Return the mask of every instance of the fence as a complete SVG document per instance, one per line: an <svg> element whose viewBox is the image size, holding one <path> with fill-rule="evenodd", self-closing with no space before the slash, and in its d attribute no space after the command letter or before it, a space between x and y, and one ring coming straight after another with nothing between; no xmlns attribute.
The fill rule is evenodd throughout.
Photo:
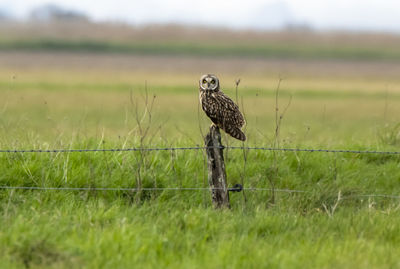
<svg viewBox="0 0 400 269"><path fill-rule="evenodd" d="M0 153L10 154L15 153L72 153L95 152L124 152L147 151L175 151L198 150L203 150L216 147L193 146L191 147L174 147L152 148L121 148L99 149L0 149ZM80 187L43 187L21 186L0 186L0 189L7 190L43 190L66 191L128 191L132 192L145 191L208 191L213 190L210 188L201 187L185 188L178 187L154 188L102 188ZM262 147L228 146L222 146L221 149L244 150L253 150L272 151L293 152L322 153L338 153L361 154L399 155L400 155L400 151L388 151L366 150L329 149L299 148L284 148ZM287 193L309 193L311 191L290 189L254 188L245 188L245 187L240 190L255 191L271 191ZM361 194L357 195L353 194L346 197L361 197L370 198L374 197L379 198L400 199L400 195L380 194ZM234 191L236 189L230 189ZM342 198L346 198L344 195Z"/></svg>

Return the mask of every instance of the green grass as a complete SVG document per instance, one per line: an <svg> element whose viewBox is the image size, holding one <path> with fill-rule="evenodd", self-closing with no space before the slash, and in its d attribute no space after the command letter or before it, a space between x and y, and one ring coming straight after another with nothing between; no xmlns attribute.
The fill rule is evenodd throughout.
<svg viewBox="0 0 400 269"><path fill-rule="evenodd" d="M370 194L398 195L400 191L400 156L371 154L282 152L275 156L269 151L249 151L246 163L241 150L226 150L225 155L229 185L244 183L245 187L264 188L290 189L306 191L302 193L276 192L273 204L271 190L231 193L231 210L216 210L212 208L209 192L204 190L186 191L171 190L134 192L121 191L0 190L0 268L290 268L399 268L400 219L399 200L385 197L366 197ZM62 80L45 73L32 76L25 74L11 81L3 76L0 80L0 148L38 149L67 148L123 148L141 146L137 114L144 128L149 127L149 134L142 143L149 147L190 146L202 144L200 129L205 133L210 122L201 115L198 119L196 86L176 80L168 83L154 82L148 88L149 96L156 95L151 123L143 105L145 92L138 78L117 80L110 74L91 78L64 71ZM391 92L389 98L379 90L383 81L354 81L350 79L333 86L330 78L310 86L306 80L283 85L280 101L281 111L292 94L292 102L283 118L279 141L281 147L311 147L399 151L400 142L398 119L400 105L398 91ZM204 154L201 150L187 151L61 153L0 153L0 185L14 186L91 188L136 188L139 183L148 188L194 187L202 188L207 186ZM274 88L270 85L248 85L243 83L240 88L247 119L248 146L272 146L274 138ZM242 144L224 136L224 145L238 145ZM236 96L233 88L228 86L225 91L231 96Z"/></svg>
<svg viewBox="0 0 400 269"><path fill-rule="evenodd" d="M127 191L10 191L1 191L1 223L0 244L2 264L12 267L128 267L136 266L148 268L164 267L171 268L271 267L276 268L299 267L354 268L377 267L396 267L400 241L398 201L384 198L364 198L356 195L375 193L397 194L400 175L398 157L368 155L305 153L300 154L289 153L278 155L279 171L275 179L277 188L302 189L309 193L277 193L275 204L270 206L271 192L246 191L247 203L240 194L231 194L232 210L220 211L212 209L207 191L145 191L141 196ZM68 154L3 154L0 161L2 174L0 178L1 185L64 187L136 187L139 153L72 153ZM144 187L204 187L204 173L202 152L155 152L146 154L142 175ZM250 152L245 176L247 187L269 187L270 166L273 160L270 152ZM231 182L239 179L242 172L240 152L230 151L226 169ZM336 210L332 211L340 189L342 196Z"/></svg>
<svg viewBox="0 0 400 269"><path fill-rule="evenodd" d="M149 268L228 268L288 268L338 268L385 268L398 266L397 254L399 250L398 212L383 212L374 208L357 210L346 208L338 211L332 219L320 212L307 216L279 207L267 209L261 206L221 212L195 205L188 206L178 201L158 203L154 201L140 205L128 205L122 200L104 201L100 198L87 200L82 200L73 196L55 194L49 195L24 193L15 195L11 201L17 202L29 195L32 200L47 200L46 204L21 202L17 210L13 207L8 208L8 216L0 221L8 227L8 233L1 237L3 258L1 263L10 268L26 265L31 267L118 268L134 267Z"/></svg>
<svg viewBox="0 0 400 269"><path fill-rule="evenodd" d="M30 40L18 39L16 40L2 40L0 43L0 50L18 50L41 51L61 51L80 52L103 53L124 53L158 55L186 55L228 57L272 58L322 59L368 60L375 60L396 61L400 60L400 50L396 48L366 48L354 46L341 46L319 45L314 46L298 44L232 44L226 43L218 44L204 43L172 42L155 43L125 42L91 41L93 40L74 41L51 39Z"/></svg>

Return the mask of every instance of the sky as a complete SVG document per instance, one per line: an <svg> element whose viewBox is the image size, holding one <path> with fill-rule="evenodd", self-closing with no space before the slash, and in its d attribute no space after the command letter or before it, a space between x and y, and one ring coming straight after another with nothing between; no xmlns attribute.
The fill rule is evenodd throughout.
<svg viewBox="0 0 400 269"><path fill-rule="evenodd" d="M71 9L84 12L96 21L102 21L106 20L126 22L134 24L163 23L176 23L226 27L241 29L242 28L275 29L290 24L308 25L318 30L339 30L400 32L400 0L394 0L204 0L200 1L190 0L104 0L0 0L0 10L4 10L20 18L26 17L30 10L34 7L48 3L53 3Z"/></svg>

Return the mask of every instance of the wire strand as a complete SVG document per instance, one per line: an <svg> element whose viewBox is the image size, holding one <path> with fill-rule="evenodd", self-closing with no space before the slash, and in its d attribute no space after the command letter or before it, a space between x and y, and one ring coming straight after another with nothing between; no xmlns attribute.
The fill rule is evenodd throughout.
<svg viewBox="0 0 400 269"><path fill-rule="evenodd" d="M185 188L177 187L155 188L117 188L93 187L95 188L87 187L46 187L24 186L0 186L0 189L7 190L43 190L66 191L129 191L133 192L146 191L197 191L201 190L206 191L217 190L221 188L217 188L193 187L189 187ZM400 195L384 194L350 194L352 195L342 196L342 199L355 198L379 198L400 199ZM260 188L254 188L251 187L247 188L243 188L243 190L252 191L272 191L284 193L311 193L311 191L290 189L282 189Z"/></svg>
<svg viewBox="0 0 400 269"><path fill-rule="evenodd" d="M387 151L357 150L335 149L323 149L301 148L284 148L262 147L242 147L238 146L216 147L205 147L196 146L192 147L176 147L154 148L129 148L121 149L123 148L100 149L46 149L48 150L40 149L0 149L0 153L58 153L91 152L124 152L147 151L159 151L190 150L202 150L210 148L217 148L239 150L254 150L275 151L298 152L307 152L311 153L315 152L336 153L370 154L398 155L400 155L400 151Z"/></svg>

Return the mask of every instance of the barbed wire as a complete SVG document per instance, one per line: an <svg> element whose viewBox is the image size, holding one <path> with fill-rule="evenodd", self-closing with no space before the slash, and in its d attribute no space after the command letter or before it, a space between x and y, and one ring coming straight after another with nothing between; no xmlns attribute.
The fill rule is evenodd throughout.
<svg viewBox="0 0 400 269"><path fill-rule="evenodd" d="M14 149L0 149L0 153L57 153L80 152L118 152L141 151L160 151L183 150L200 150L208 148L206 147L201 147L195 146L197 147L176 147L154 148L122 148L100 149L45 149L47 150L41 149L20 149L22 150Z"/></svg>
<svg viewBox="0 0 400 269"><path fill-rule="evenodd" d="M227 148L233 149L256 150L277 151L301 152L316 152L337 153L344 153L365 154L381 154L396 155L400 155L400 151L388 151L366 150L354 150L336 149L338 150L332 149L320 149L298 148L281 148L261 147L234 147L232 146Z"/></svg>
<svg viewBox="0 0 400 269"><path fill-rule="evenodd" d="M161 187L143 188L120 188L114 187L116 188L100 187L48 187L26 186L0 186L0 189L10 189L33 190L60 190L83 191L129 191L133 192L146 191L166 191L164 190L171 191L175 190L178 191L187 191L204 190L208 191L213 190L223 190L223 188L198 187L167 187L159 188ZM274 189L274 191L279 192L298 193L302 193L309 192L302 190L280 189ZM255 188L252 187L248 188L242 188L239 190L258 191L270 191L273 189L267 188ZM237 190L234 188L228 188L228 190Z"/></svg>
<svg viewBox="0 0 400 269"><path fill-rule="evenodd" d="M275 151L298 152L307 152L311 153L315 152L334 153L342 153L365 154L373 154L396 155L400 155L400 151L388 151L366 150L357 150L335 149L324 149L302 148L284 148L262 147L249 147L233 146L213 147L195 146L190 147L175 147L153 148L122 148L100 149L0 149L0 153L59 153L94 152L113 152L156 151L169 151L200 150L215 148L229 149L238 150L254 150Z"/></svg>
<svg viewBox="0 0 400 269"><path fill-rule="evenodd" d="M132 192L149 191L202 191L221 190L221 188L197 187L181 187L149 188L118 188L96 187L47 187L25 186L0 186L0 189L7 190L40 190L44 191L48 190L53 191L128 191ZM379 198L400 199L400 195L384 194L353 194L349 195L343 195L341 199L356 198ZM310 191L305 190L287 189L258 188L251 187L243 188L243 190L250 191L271 191L285 193L313 193Z"/></svg>
<svg viewBox="0 0 400 269"><path fill-rule="evenodd" d="M210 188L182 188L178 187L156 188L117 188L95 187L46 187L26 186L0 186L0 189L11 189L32 190L60 190L81 191L129 191L133 192L146 191L154 191L175 190L183 190L181 191L189 190L187 191L194 190L210 190Z"/></svg>

